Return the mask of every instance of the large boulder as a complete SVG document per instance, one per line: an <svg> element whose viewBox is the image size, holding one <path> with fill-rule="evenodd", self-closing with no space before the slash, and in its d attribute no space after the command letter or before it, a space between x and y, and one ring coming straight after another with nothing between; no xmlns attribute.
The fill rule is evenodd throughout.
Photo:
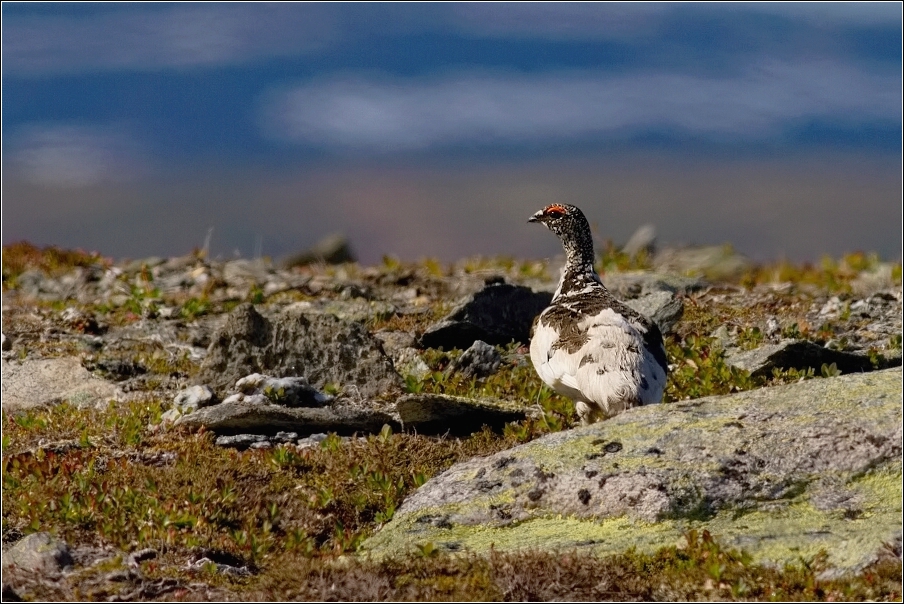
<svg viewBox="0 0 904 604"><path fill-rule="evenodd" d="M494 283L488 285L478 292L470 296L440 322L428 328L421 337L420 344L424 348L466 349L478 340L494 345L503 345L514 341L529 343L531 325L534 319L551 302L551 294L544 292L535 292L529 288L502 283Z"/></svg>
<svg viewBox="0 0 904 604"><path fill-rule="evenodd" d="M242 304L233 310L222 329L215 334L197 378L197 383L210 385L220 396L239 379L253 373L264 373L279 377L304 377L314 388L321 389L328 384L338 385L343 394L358 398L372 397L400 388L401 380L378 340L371 335L362 323L342 320L330 314L290 311L278 314L271 319L262 315L250 304Z"/></svg>
<svg viewBox="0 0 904 604"><path fill-rule="evenodd" d="M634 408L606 422L550 435L492 456L459 463L427 483L406 500L390 523L365 543L365 549L378 556L399 552L427 542L449 550L488 550L588 548L600 554L621 552L633 547L648 553L680 542L687 529L707 529L723 543L749 551L755 561L783 564L808 559L825 549L830 566L843 570L860 570L890 547L900 549L902 534L902 375L901 368L825 379L671 404Z"/></svg>

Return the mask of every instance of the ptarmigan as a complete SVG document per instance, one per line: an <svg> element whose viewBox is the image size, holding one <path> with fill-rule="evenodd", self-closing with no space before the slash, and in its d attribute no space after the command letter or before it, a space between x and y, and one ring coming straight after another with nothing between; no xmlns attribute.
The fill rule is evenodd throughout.
<svg viewBox="0 0 904 604"><path fill-rule="evenodd" d="M613 416L631 407L661 402L668 369L661 331L654 322L614 298L601 281L593 266L594 256L592 237L588 222L579 208L565 204L551 204L532 216L528 221L542 223L560 237L566 253L566 265L550 305L539 315L532 334L530 349L531 360L541 379L555 391L574 400L578 414L584 424Z"/></svg>

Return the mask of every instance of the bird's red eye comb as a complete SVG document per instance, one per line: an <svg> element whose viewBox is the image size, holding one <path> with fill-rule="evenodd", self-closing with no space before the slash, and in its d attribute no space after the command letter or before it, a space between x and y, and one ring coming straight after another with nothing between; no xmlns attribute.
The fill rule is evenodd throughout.
<svg viewBox="0 0 904 604"><path fill-rule="evenodd" d="M544 214L554 217L558 217L564 215L567 211L565 207L559 204L550 204L545 210Z"/></svg>

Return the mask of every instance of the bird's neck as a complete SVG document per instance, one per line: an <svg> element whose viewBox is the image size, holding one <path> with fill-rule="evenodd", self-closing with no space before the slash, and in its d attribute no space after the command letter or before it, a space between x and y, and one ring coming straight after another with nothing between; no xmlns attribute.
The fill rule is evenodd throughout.
<svg viewBox="0 0 904 604"><path fill-rule="evenodd" d="M562 241L566 252L566 264L558 287L554 297L588 291L589 289L602 286L601 280L594 268L594 253L591 237L587 236Z"/></svg>

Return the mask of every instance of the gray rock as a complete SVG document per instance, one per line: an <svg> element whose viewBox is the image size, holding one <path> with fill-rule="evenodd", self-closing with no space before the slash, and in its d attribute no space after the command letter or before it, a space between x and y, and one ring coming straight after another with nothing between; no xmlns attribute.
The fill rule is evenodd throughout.
<svg viewBox="0 0 904 604"><path fill-rule="evenodd" d="M412 348L416 346L416 339L413 333L407 331L397 330L383 330L378 331L373 334L381 343L386 353L393 356L398 352L406 348Z"/></svg>
<svg viewBox="0 0 904 604"><path fill-rule="evenodd" d="M10 351L12 347L12 338L5 335L7 334L2 334L2 351Z"/></svg>
<svg viewBox="0 0 904 604"><path fill-rule="evenodd" d="M239 379L256 372L289 377L305 377L312 386L320 390L328 383L339 384L344 394L366 398L399 388L401 380L379 343L361 323L343 321L329 314L310 315L293 312L280 313L271 320L262 316L251 304L241 304L230 314L224 326L215 333L197 378L197 382L211 385L215 391L222 393Z"/></svg>
<svg viewBox="0 0 904 604"><path fill-rule="evenodd" d="M450 370L461 374L466 377L485 378L495 373L499 368L502 362L502 357L496 349L485 342L477 340L451 365Z"/></svg>
<svg viewBox="0 0 904 604"><path fill-rule="evenodd" d="M16 361L2 360L2 408L7 412L36 407L66 401L79 407L104 406L111 400L119 400L123 398L123 392L115 386L94 376L82 366L76 358L56 358L52 359Z"/></svg>
<svg viewBox="0 0 904 604"><path fill-rule="evenodd" d="M174 399L174 405L182 413L191 412L201 407L205 407L217 403L216 397L212 390L206 385L193 385L177 393Z"/></svg>
<svg viewBox="0 0 904 604"><path fill-rule="evenodd" d="M152 548L143 548L130 553L126 560L126 564L131 568L138 568L142 562L157 558L158 554L158 551Z"/></svg>
<svg viewBox="0 0 904 604"><path fill-rule="evenodd" d="M638 312L654 321L659 327L663 334L670 333L683 314L684 308L684 303L682 299L667 291L655 291L633 300L625 300L625 304Z"/></svg>
<svg viewBox="0 0 904 604"><path fill-rule="evenodd" d="M248 400L250 396L261 395L266 398L268 402L289 407L321 407L332 401L333 397L325 394L310 386L305 378L299 377L276 378L256 373L245 377L237 381L235 387L244 395L242 400Z"/></svg>
<svg viewBox="0 0 904 604"><path fill-rule="evenodd" d="M404 502L391 521L364 544L364 550L377 556L391 555L423 543L457 543L461 548L478 551L535 548L554 550L586 548L600 555L622 552L632 547L646 553L680 541L686 530L708 530L724 545L745 549L757 563L798 563L827 550L831 567L856 571L876 560L887 544L901 541L902 372L898 369L814 380L783 386L671 404L636 407L606 422L550 435L497 454L460 463L427 482Z"/></svg>
<svg viewBox="0 0 904 604"><path fill-rule="evenodd" d="M716 350L726 350L733 347L734 343L734 339L728 328L725 324L722 324L708 336L713 339L713 348Z"/></svg>
<svg viewBox="0 0 904 604"><path fill-rule="evenodd" d="M298 434L295 432L289 432L279 431L275 435L255 434L239 434L216 437L215 444L219 446L241 450L252 448L256 449L263 448L270 448L274 444L295 443L298 439Z"/></svg>
<svg viewBox="0 0 904 604"><path fill-rule="evenodd" d="M631 299L655 292L667 292L684 295L701 289L707 284L701 278L684 276L675 274L644 271L609 272L600 277L608 289L620 299Z"/></svg>
<svg viewBox="0 0 904 604"><path fill-rule="evenodd" d="M386 302L375 300L369 300L361 298L338 300L334 299L296 302L286 307L286 312L295 312L307 314L331 314L344 321L366 321L376 319L387 319L397 312L395 306Z"/></svg>
<svg viewBox="0 0 904 604"><path fill-rule="evenodd" d="M405 348L396 352L393 356L394 367L399 374L406 377L410 376L418 380L422 380L428 376L431 372L429 367L421 357L419 351L414 348Z"/></svg>
<svg viewBox="0 0 904 604"><path fill-rule="evenodd" d="M385 424L397 428L399 423L389 415L377 410L345 405L318 408L300 407L291 408L280 405L255 403L245 400L229 401L201 409L178 419L176 425L197 429L203 426L214 433L226 435L245 434L275 434L279 432L295 432L302 435L324 432L334 432L338 434L369 433L379 432Z"/></svg>
<svg viewBox="0 0 904 604"><path fill-rule="evenodd" d="M262 259L251 260L247 259L237 259L226 262L223 266L223 278L229 286L234 287L245 288L266 283L272 271L272 267L269 261Z"/></svg>
<svg viewBox="0 0 904 604"><path fill-rule="evenodd" d="M466 435L479 431L485 425L495 430L501 430L506 423L524 420L527 416L527 410L516 406L498 401L480 400L441 394L411 394L400 397L395 407L405 429L412 429L422 434L441 434Z"/></svg>
<svg viewBox="0 0 904 604"><path fill-rule="evenodd" d="M220 436L216 438L215 443L218 446L243 450L247 449L254 444L269 441L268 436L260 434L234 434L236 435Z"/></svg>
<svg viewBox="0 0 904 604"><path fill-rule="evenodd" d="M179 418L183 416L183 412L177 407L174 407L161 414L160 419L160 424L166 426L175 423Z"/></svg>
<svg viewBox="0 0 904 604"><path fill-rule="evenodd" d="M753 266L749 259L733 250L730 246L701 246L669 249L661 250L655 257L653 261L654 266L657 271L672 273L694 275L701 275L713 280L726 280L738 277Z"/></svg>
<svg viewBox="0 0 904 604"><path fill-rule="evenodd" d="M348 262L355 262L355 257L345 236L338 234L332 234L325 237L316 243L310 248L291 257L285 261L285 268L291 268L297 266L302 266L318 262L329 264L340 264Z"/></svg>
<svg viewBox="0 0 904 604"><path fill-rule="evenodd" d="M2 566L5 571L10 565L20 569L47 573L55 573L74 564L68 545L47 532L31 533L2 554Z"/></svg>
<svg viewBox="0 0 904 604"><path fill-rule="evenodd" d="M798 370L812 368L818 373L824 364L828 365L835 363L838 369L843 373L871 371L873 367L869 357L835 350L804 340L784 340L777 344L768 344L752 350L734 353L726 357L726 363L749 372L755 376L770 376L773 368L788 369L792 368Z"/></svg>
<svg viewBox="0 0 904 604"><path fill-rule="evenodd" d="M329 437L326 433L315 433L303 438L297 440L297 445L301 448L317 447L321 446L321 443Z"/></svg>
<svg viewBox="0 0 904 604"><path fill-rule="evenodd" d="M485 287L480 291L470 296L440 322L428 328L420 339L420 345L425 348L466 349L478 339L493 345L506 344L512 341L527 343L533 319L550 303L551 295L545 292L535 292L529 288L502 283L496 283Z"/></svg>
<svg viewBox="0 0 904 604"><path fill-rule="evenodd" d="M630 256L634 256L643 251L651 255L655 252L656 232L655 226L651 224L645 224L638 228L628 241L622 248L622 252Z"/></svg>

